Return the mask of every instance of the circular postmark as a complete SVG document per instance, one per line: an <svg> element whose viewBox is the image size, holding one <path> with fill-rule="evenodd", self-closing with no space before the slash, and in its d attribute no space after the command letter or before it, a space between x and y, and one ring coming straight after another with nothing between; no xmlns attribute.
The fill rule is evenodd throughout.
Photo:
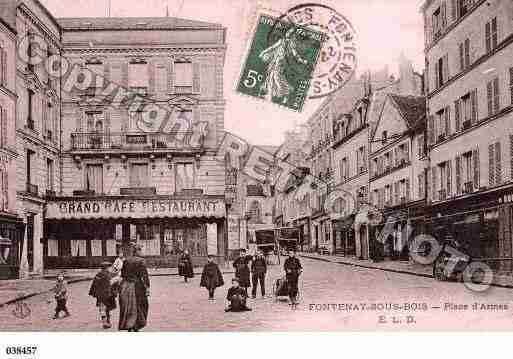
<svg viewBox="0 0 513 359"><path fill-rule="evenodd" d="M329 95L339 90L351 79L355 72L357 64L356 33L351 23L346 17L327 5L312 3L305 3L293 7L289 9L277 19L267 39L270 44L291 35L291 31L283 30L285 22L295 27L307 29L325 35L318 57L311 72L311 82L307 97L313 99ZM287 56L286 60L289 65L289 71L302 68L296 65L297 59L293 56ZM301 41L297 41L299 47L309 45Z"/></svg>

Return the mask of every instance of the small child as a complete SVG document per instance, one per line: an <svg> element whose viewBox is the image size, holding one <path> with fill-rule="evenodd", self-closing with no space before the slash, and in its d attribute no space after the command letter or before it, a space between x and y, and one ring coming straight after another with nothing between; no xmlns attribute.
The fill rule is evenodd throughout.
<svg viewBox="0 0 513 359"><path fill-rule="evenodd" d="M70 314L66 306L67 300L67 284L64 280L64 274L60 273L57 278L57 280L54 289L53 289L56 302L55 314L53 319L58 319L61 311L64 311L65 315L64 317L69 317Z"/></svg>
<svg viewBox="0 0 513 359"><path fill-rule="evenodd" d="M226 312L232 311L233 312L251 311L252 309L247 307L246 303L247 299L247 294L245 289L239 286L239 278L232 278L232 287L228 289L227 298L229 304L225 311Z"/></svg>
<svg viewBox="0 0 513 359"><path fill-rule="evenodd" d="M97 273L92 283L89 293L90 296L96 298L96 306L98 307L104 329L108 329L112 327L110 320L110 311L116 308L115 296L111 282L113 275L110 270L111 266L111 262L103 262L101 265L101 272Z"/></svg>
<svg viewBox="0 0 513 359"><path fill-rule="evenodd" d="M200 283L200 287L204 287L208 290L209 294L209 300L214 300L214 292L216 288L224 285L224 282L222 274L217 264L213 260L213 256L208 254L207 264L204 266L202 274Z"/></svg>

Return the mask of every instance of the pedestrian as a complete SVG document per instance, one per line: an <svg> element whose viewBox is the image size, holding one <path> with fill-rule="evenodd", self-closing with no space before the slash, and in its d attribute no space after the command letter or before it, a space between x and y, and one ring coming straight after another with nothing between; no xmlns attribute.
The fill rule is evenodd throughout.
<svg viewBox="0 0 513 359"><path fill-rule="evenodd" d="M252 291L252 298L256 298L257 286L260 282L261 293L262 297L265 297L265 278L267 269L267 265L266 260L261 251L259 249L251 263L252 281L253 286Z"/></svg>
<svg viewBox="0 0 513 359"><path fill-rule="evenodd" d="M224 285L223 276L217 264L213 260L213 255L208 254L207 262L203 269L200 283L200 287L204 287L208 290L209 296L209 300L214 300L214 292L216 288Z"/></svg>
<svg viewBox="0 0 513 359"><path fill-rule="evenodd" d="M182 254L179 259L179 267L178 265L179 276L183 276L184 278L184 282L188 282L188 278L193 278L194 276L192 260L189 254L189 252L186 248Z"/></svg>
<svg viewBox="0 0 513 359"><path fill-rule="evenodd" d="M57 278L55 285L53 289L56 302L55 314L53 319L58 319L61 311L64 311L65 314L64 317L69 317L70 314L67 308L67 284L64 278L64 273L60 273Z"/></svg>
<svg viewBox="0 0 513 359"><path fill-rule="evenodd" d="M302 271L302 267L300 262L298 258L296 258L296 251L297 250L293 249L288 251L288 257L285 261L284 268L286 275L287 284L290 301L293 306L297 305L298 285L298 278Z"/></svg>
<svg viewBox="0 0 513 359"><path fill-rule="evenodd" d="M141 256L142 247L136 244L129 247L129 256L124 260L121 272L122 281L120 286L119 301L120 312L119 317L119 330L127 330L130 332L136 332L143 328L147 325L147 319L149 308L149 304L148 300L150 285L149 277L145 261Z"/></svg>
<svg viewBox="0 0 513 359"><path fill-rule="evenodd" d="M235 269L235 277L239 278L240 283L240 287L244 289L247 296L247 288L250 287L250 272L249 263L251 260L251 256L246 256L246 249L240 249L238 258L234 259L233 266Z"/></svg>
<svg viewBox="0 0 513 359"><path fill-rule="evenodd" d="M251 311L251 308L247 308L247 294L245 290L239 286L239 279L235 277L232 280L232 287L229 288L227 295L227 300L229 303L224 312L234 312Z"/></svg>
<svg viewBox="0 0 513 359"><path fill-rule="evenodd" d="M104 330L112 327L110 319L110 312L116 308L116 301L111 282L113 275L110 270L111 266L111 262L102 262L100 272L96 274L95 278L93 280L90 288L89 295L96 298L96 305L98 308Z"/></svg>

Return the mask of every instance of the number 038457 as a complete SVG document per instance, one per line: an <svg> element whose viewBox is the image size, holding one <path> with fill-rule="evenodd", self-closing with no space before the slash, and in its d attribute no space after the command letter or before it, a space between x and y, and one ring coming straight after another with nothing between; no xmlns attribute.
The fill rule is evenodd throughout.
<svg viewBox="0 0 513 359"><path fill-rule="evenodd" d="M7 346L5 349L5 354L12 356L32 356L36 354L37 350L37 346Z"/></svg>

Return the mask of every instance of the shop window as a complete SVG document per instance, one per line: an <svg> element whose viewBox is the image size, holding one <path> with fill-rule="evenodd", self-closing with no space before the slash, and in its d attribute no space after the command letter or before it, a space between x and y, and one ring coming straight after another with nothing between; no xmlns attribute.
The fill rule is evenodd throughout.
<svg viewBox="0 0 513 359"><path fill-rule="evenodd" d="M130 167L130 187L135 188L148 187L148 166L145 162L144 164L140 163L133 163Z"/></svg>
<svg viewBox="0 0 513 359"><path fill-rule="evenodd" d="M175 192L179 192L185 189L190 189L194 188L194 163L175 163Z"/></svg>
<svg viewBox="0 0 513 359"><path fill-rule="evenodd" d="M136 242L141 245L142 249L142 255L147 256L151 256L160 255L161 251L160 246L161 243L160 238L160 225L153 225L139 224L135 226L136 236Z"/></svg>

